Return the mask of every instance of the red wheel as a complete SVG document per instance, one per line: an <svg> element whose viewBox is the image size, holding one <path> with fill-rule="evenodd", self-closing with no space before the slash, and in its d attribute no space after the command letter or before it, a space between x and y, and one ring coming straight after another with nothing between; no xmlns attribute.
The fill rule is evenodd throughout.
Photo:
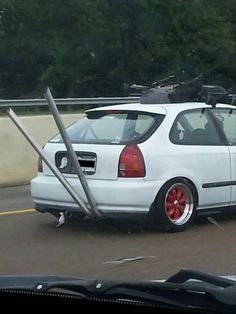
<svg viewBox="0 0 236 314"><path fill-rule="evenodd" d="M197 194L196 190L191 183L187 180L183 178L176 178L166 183L162 188L158 194L150 210L150 213L155 223L161 230L168 231L181 231L187 228L187 227L193 220L196 214L197 200Z"/></svg>
<svg viewBox="0 0 236 314"><path fill-rule="evenodd" d="M172 185L169 189L166 194L165 201L165 207L167 215L167 216L173 224L180 225L184 224L187 220L188 221L192 214L194 208L193 197L192 193L189 187L186 185L182 183L177 183Z"/></svg>

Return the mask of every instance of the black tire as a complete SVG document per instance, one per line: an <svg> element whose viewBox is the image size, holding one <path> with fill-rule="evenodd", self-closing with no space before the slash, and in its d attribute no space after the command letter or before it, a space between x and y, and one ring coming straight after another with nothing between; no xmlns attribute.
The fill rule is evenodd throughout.
<svg viewBox="0 0 236 314"><path fill-rule="evenodd" d="M195 188L190 181L184 178L176 178L168 182L162 187L150 209L150 214L153 222L160 230L170 232L176 232L185 230L193 221L196 215L196 209L198 200L197 193Z"/></svg>

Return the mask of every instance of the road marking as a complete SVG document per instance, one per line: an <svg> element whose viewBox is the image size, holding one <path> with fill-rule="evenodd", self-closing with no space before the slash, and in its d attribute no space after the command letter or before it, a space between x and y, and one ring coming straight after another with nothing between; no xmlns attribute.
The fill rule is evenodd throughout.
<svg viewBox="0 0 236 314"><path fill-rule="evenodd" d="M9 215L17 214L22 213L34 212L36 210L34 209L24 209L20 210L14 210L10 211L12 210L0 212L0 216Z"/></svg>

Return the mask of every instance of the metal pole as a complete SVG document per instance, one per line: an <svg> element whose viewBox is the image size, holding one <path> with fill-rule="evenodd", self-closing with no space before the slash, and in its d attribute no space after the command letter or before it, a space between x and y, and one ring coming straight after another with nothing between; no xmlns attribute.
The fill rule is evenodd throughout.
<svg viewBox="0 0 236 314"><path fill-rule="evenodd" d="M92 214L97 217L103 217L97 208L96 202L92 193L88 185L87 181L81 168L79 163L78 158L71 143L68 135L64 125L57 107L55 103L49 88L47 88L45 93L44 95L47 101L52 114L59 130L70 157L75 168L75 170L80 181L82 187L89 203Z"/></svg>
<svg viewBox="0 0 236 314"><path fill-rule="evenodd" d="M7 109L7 113L10 118L23 135L31 145L34 149L40 156L61 183L71 196L75 202L76 202L86 215L91 217L92 215L85 204L79 197L76 192L73 188L57 168L48 158L45 153L41 147L29 133L25 127L11 108Z"/></svg>

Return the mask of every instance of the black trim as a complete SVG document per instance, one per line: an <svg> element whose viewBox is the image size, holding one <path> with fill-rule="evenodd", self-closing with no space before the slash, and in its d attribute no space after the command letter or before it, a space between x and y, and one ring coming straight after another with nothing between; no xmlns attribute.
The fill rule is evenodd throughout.
<svg viewBox="0 0 236 314"><path fill-rule="evenodd" d="M202 185L202 188L210 188L221 187L232 186L236 185L236 181L224 181L222 182L216 182L210 183L206 183Z"/></svg>
<svg viewBox="0 0 236 314"><path fill-rule="evenodd" d="M197 215L200 216L223 214L227 214L236 213L236 205L230 205L228 206L227 206L211 208L198 209L197 211Z"/></svg>
<svg viewBox="0 0 236 314"><path fill-rule="evenodd" d="M55 164L61 173L68 174L76 174L71 158L66 150L62 151L57 151L55 155ZM94 161L94 165L93 170L89 171L85 171L83 169L83 173L87 175L93 175L96 173L97 161L97 154L93 152L83 151L75 151L77 157L83 157L87 156L87 161L90 159L95 159ZM66 168L60 169L60 167L62 157L66 157L68 160ZM81 167L83 167L82 163L83 161L82 160L79 162Z"/></svg>

